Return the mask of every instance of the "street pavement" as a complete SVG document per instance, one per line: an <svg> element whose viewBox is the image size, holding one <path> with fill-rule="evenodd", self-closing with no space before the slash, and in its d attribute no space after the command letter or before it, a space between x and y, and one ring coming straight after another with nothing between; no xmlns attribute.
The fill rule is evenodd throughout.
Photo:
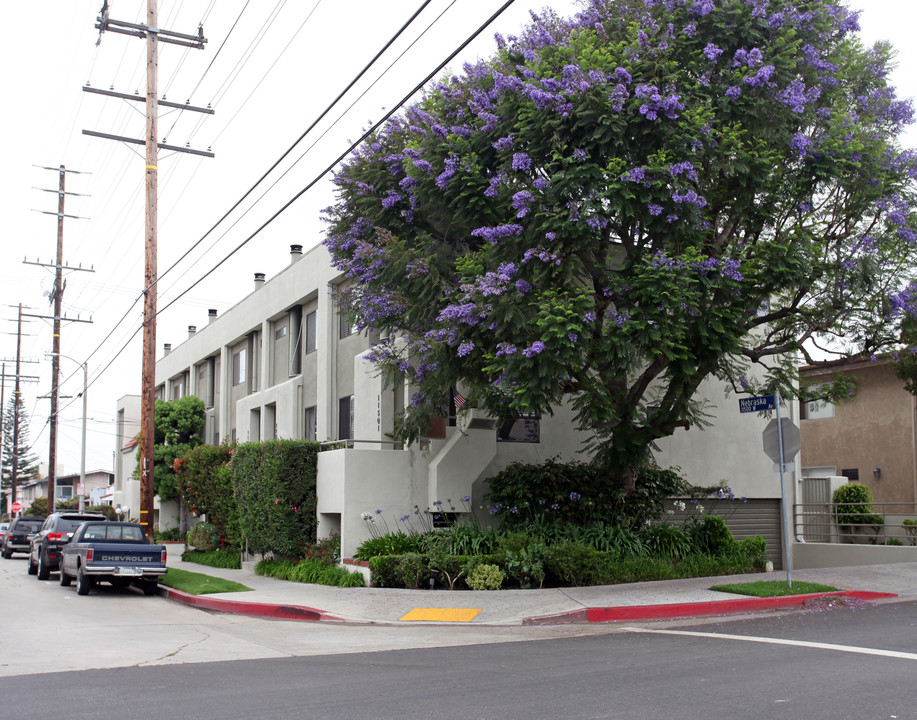
<svg viewBox="0 0 917 720"><path fill-rule="evenodd" d="M416 590L378 588L340 588L291 582L255 575L252 563L241 569L220 569L181 561L181 546L171 547L167 566L232 580L249 587L252 591L191 596L161 586L160 593L175 601L212 611L268 618L372 624L461 623L496 625L523 625L651 620L742 614L785 608L801 608L811 596L761 599L709 590L711 585L760 580L786 580L786 572L697 578L617 585L523 590L474 591ZM884 602L917 599L917 563L890 564L798 570L792 572L792 581L814 582L836 587L849 602Z"/></svg>

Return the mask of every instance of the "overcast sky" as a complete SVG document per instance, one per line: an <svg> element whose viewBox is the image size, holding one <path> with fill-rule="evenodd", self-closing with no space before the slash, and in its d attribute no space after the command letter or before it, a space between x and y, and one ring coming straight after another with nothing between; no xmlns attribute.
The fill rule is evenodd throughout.
<svg viewBox="0 0 917 720"><path fill-rule="evenodd" d="M398 43L244 203L207 236L213 226L290 146L423 2L411 0L159 0L159 26L192 35L202 22L207 44L199 51L161 43L159 59L159 92L170 101L215 109L215 115L161 109L159 127L161 142L215 152L213 159L161 150L159 162L159 308L157 358L165 342L177 345L187 337L187 325L205 326L209 307L223 313L251 290L255 271L271 277L289 261L289 244L310 248L322 241L318 212L333 201L326 181L306 193L229 260L172 305L162 310L291 200L362 133L502 5L502 0L433 0ZM110 32L100 37L94 26L103 0L33 0L4 3L5 36L0 51L5 83L1 123L4 165L0 191L0 358L15 360L17 306L21 301L35 315L49 315L53 270L22 262L54 262L57 232L56 214L58 173L35 166L67 167L66 191L84 195L66 197L66 213L84 218L64 221L64 262L95 270L66 274L65 314L94 322L63 324L61 346L62 392L59 432L58 461L64 473L79 472L82 374L78 363L89 362L87 470L113 468L115 400L140 391L142 301L135 304L143 288L144 214L144 147L85 136L82 129L138 138L144 135L144 104L84 92L82 86L145 95L146 41ZM890 40L900 52L896 83L902 96L917 96L917 51L912 35L917 8L913 0L858 0L864 41ZM47 463L50 378L51 322L26 318L21 356L40 362L22 365L22 374L40 376L40 382L22 385L35 453ZM573 0L519 0L461 56L465 61L490 55L495 31L510 35L525 23L529 10L549 5L565 16L576 10ZM146 0L110 0L111 19L146 23ZM172 270L170 266L203 237L203 242Z"/></svg>

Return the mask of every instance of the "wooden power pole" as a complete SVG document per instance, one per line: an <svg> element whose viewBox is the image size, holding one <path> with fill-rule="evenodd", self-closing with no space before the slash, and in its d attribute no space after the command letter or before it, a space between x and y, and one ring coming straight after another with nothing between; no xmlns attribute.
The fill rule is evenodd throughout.
<svg viewBox="0 0 917 720"><path fill-rule="evenodd" d="M106 0L96 25L100 32L109 31L145 38L147 46L146 131L144 141L83 130L84 134L92 135L146 146L146 171L145 253L144 296L140 447L141 495L140 521L147 536L152 540L154 520L154 484L153 480L156 388L155 375L156 321L157 305L157 238L158 148L213 157L212 153L165 145L158 142L158 45L159 41L202 50L205 40L201 26L196 37L164 30L158 26L157 0L147 0L147 25L141 25L113 20L108 16L108 4ZM180 109L213 114L211 109L197 108L187 104ZM99 91L84 87L85 91L125 98L125 94Z"/></svg>

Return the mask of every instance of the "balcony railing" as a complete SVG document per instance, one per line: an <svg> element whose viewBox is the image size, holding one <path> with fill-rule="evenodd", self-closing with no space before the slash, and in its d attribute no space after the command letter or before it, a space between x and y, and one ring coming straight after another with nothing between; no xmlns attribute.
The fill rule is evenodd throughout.
<svg viewBox="0 0 917 720"><path fill-rule="evenodd" d="M904 545L917 546L917 503L873 503L867 505L863 503L802 503L794 505L794 537L798 542L851 543L882 545Z"/></svg>

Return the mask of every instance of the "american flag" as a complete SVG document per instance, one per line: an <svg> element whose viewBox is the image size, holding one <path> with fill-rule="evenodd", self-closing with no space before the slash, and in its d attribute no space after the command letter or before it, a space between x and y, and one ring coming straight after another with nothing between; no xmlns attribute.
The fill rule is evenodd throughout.
<svg viewBox="0 0 917 720"><path fill-rule="evenodd" d="M456 409L460 408L467 402L466 398L457 392L454 392L454 404Z"/></svg>

